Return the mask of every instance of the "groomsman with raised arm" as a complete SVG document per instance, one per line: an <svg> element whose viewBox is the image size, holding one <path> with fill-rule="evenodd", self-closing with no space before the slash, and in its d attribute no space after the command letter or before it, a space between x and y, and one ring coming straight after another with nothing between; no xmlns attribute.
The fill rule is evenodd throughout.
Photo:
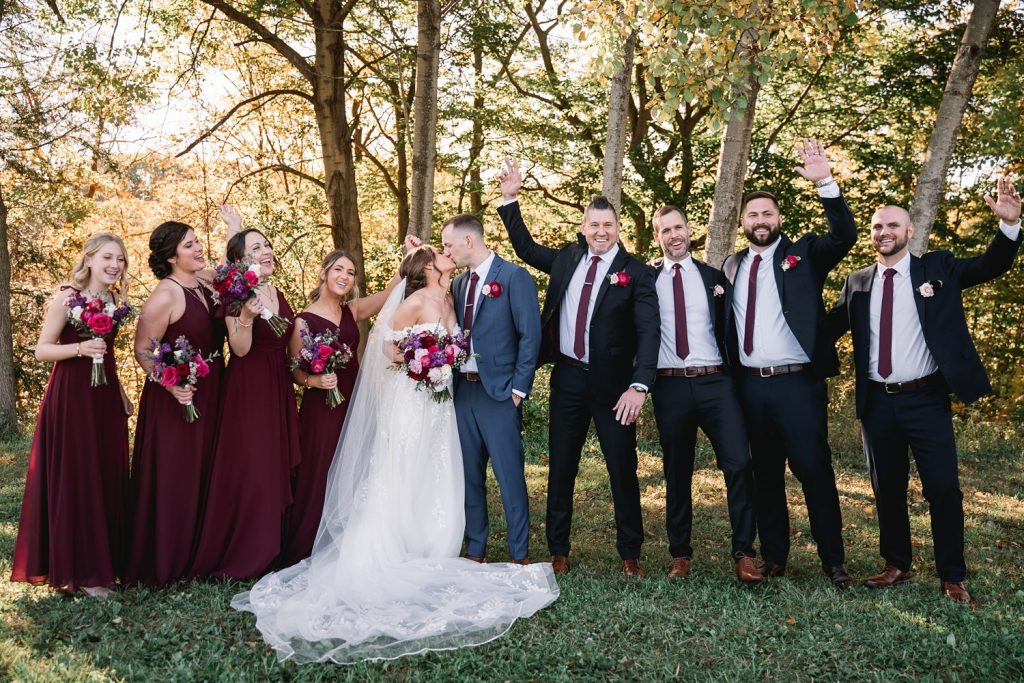
<svg viewBox="0 0 1024 683"><path fill-rule="evenodd" d="M693 258L689 251L691 228L682 210L674 206L662 206L653 216L654 232L662 248L663 258L655 267L661 326L661 342L656 381L652 391L654 412L660 436L666 485L666 524L672 563L669 578L688 577L692 561L692 481L697 427L703 429L715 450L717 464L725 478L729 516L732 529L732 557L737 578L744 583L759 583L764 577L754 562L753 542L756 532L753 499L753 483L748 441L734 385L725 368L722 272Z"/></svg>
<svg viewBox="0 0 1024 683"><path fill-rule="evenodd" d="M804 141L798 152L804 164L795 170L817 187L830 229L824 236L809 232L794 242L781 232L782 218L775 197L766 191L752 192L742 200L741 225L751 246L727 258L722 267L727 281L725 299L727 343L730 365L736 369L737 385L751 447L755 484L755 510L765 576L783 576L790 548L790 531L785 484L785 462L802 485L811 529L823 570L835 587L844 588L853 583L845 568L841 513L827 434L827 378L838 374L838 356L826 329L822 291L828 274L852 248L857 238L853 216L831 174L823 147L814 139Z"/></svg>
<svg viewBox="0 0 1024 683"><path fill-rule="evenodd" d="M849 276L828 321L836 339L852 329L856 375L856 404L878 515L881 555L887 566L864 582L869 588L884 588L903 583L911 577L912 550L907 498L909 471L908 446L916 462L924 497L929 503L935 560L942 594L955 601L967 603L972 600L965 587L964 518L949 392L968 404L991 392L989 380L970 335L962 300L962 290L989 281L1009 271L1021 244L1020 199L1011 181L999 179L996 201L986 194L985 201L1001 221L988 251L974 258L957 258L947 251L930 252L919 258L909 253L908 245L915 229L906 210L897 206L881 207L872 217L871 240L877 254L877 262Z"/></svg>
<svg viewBox="0 0 1024 683"><path fill-rule="evenodd" d="M596 198L585 210L581 225L583 241L556 249L535 243L524 223L516 196L523 183L517 162L507 159L499 180L505 203L498 209L516 254L527 264L551 276L541 316L542 332L540 363L552 362L549 435L549 470L546 533L555 573L568 573L574 486L586 434L593 419L609 474L617 529L616 543L625 575L643 576L638 560L644 539L637 469L635 421L654 381L659 345L658 303L652 270L629 254L618 241L619 223L615 208L603 197Z"/></svg>

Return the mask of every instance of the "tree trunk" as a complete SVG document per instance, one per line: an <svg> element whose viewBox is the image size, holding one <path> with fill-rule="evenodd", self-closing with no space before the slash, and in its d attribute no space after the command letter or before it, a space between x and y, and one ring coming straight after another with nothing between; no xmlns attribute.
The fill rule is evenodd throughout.
<svg viewBox="0 0 1024 683"><path fill-rule="evenodd" d="M910 243L910 250L918 256L926 250L940 200L945 194L946 176L962 121L980 66L985 45L993 29L1000 0L976 0L952 66L938 111L935 125L919 175L910 211L915 233Z"/></svg>
<svg viewBox="0 0 1024 683"><path fill-rule="evenodd" d="M747 106L741 114L733 112L728 121L722 137L712 212L708 225L705 257L706 263L719 268L724 260L734 251L751 141L752 129L756 111L756 102L760 86L755 75L747 72L739 92L747 100ZM743 50L750 51L756 43L757 38L753 31L749 31Z"/></svg>
<svg viewBox="0 0 1024 683"><path fill-rule="evenodd" d="M612 79L609 96L608 126L606 138L603 170L602 191L616 209L620 209L629 102L631 95L631 89L634 55L637 38L637 34L634 29L627 38L622 49L622 65Z"/></svg>
<svg viewBox="0 0 1024 683"><path fill-rule="evenodd" d="M11 270L8 240L7 208L0 187L0 301L6 302L0 309L0 437L6 437L16 434L18 430L16 398L16 385L13 360L13 348L12 321L10 304L11 298Z"/></svg>
<svg viewBox="0 0 1024 683"><path fill-rule="evenodd" d="M482 216L483 210L483 203L482 198L483 190L480 169L480 158L483 148L483 109L485 105L484 98L483 67L483 47L478 36L474 36L473 53L474 86L473 115L470 156L469 182L470 212L478 216Z"/></svg>
<svg viewBox="0 0 1024 683"><path fill-rule="evenodd" d="M393 106L395 115L395 145L396 167L395 181L398 191L396 196L398 229L398 243L402 244L409 230L410 222L409 183L407 129L407 105L396 83L392 85Z"/></svg>
<svg viewBox="0 0 1024 683"><path fill-rule="evenodd" d="M417 0L417 49L416 88L414 106L414 122L411 191L411 212L410 231L425 242L430 240L433 217L434 175L436 163L437 116L437 87L439 67L441 10L440 0Z"/></svg>

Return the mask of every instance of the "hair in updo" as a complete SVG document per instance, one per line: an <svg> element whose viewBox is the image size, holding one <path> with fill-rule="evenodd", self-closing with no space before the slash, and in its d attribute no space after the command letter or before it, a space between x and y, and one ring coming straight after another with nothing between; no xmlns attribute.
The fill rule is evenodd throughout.
<svg viewBox="0 0 1024 683"><path fill-rule="evenodd" d="M426 270L427 264L436 266L436 255L433 249L427 245L423 245L409 252L402 261L400 268L399 276L406 279L406 296L428 285L428 276Z"/></svg>
<svg viewBox="0 0 1024 683"><path fill-rule="evenodd" d="M177 253L177 248L189 230L193 230L190 225L173 221L167 221L155 228L151 234L149 240L150 253L148 259L149 266L154 274L158 279L163 279L170 275L173 269L169 259L175 257Z"/></svg>
<svg viewBox="0 0 1024 683"><path fill-rule="evenodd" d="M122 298L127 298L128 292L128 283L127 276L129 265L128 253L121 238L109 232L100 232L89 237L83 246L82 251L68 277L68 284L80 291L85 290L91 280L91 269L86 264L86 260L94 256L107 244L114 243L119 246L124 257L124 269L117 282L110 290Z"/></svg>
<svg viewBox="0 0 1024 683"><path fill-rule="evenodd" d="M342 258L349 260L356 268L358 277L358 269L355 265L355 260L347 251L340 249L335 249L327 254L322 263L320 274L324 279L319 280L318 286L309 293L309 302L312 303L318 301L322 294L323 289L326 285L327 272ZM343 301L344 303L358 296L358 284L356 281Z"/></svg>
<svg viewBox="0 0 1024 683"><path fill-rule="evenodd" d="M271 241L259 229L251 228L242 231L230 238L227 244L226 253L227 260L231 262L241 261L245 257L246 251L246 239L248 235L254 233L259 235L269 243Z"/></svg>

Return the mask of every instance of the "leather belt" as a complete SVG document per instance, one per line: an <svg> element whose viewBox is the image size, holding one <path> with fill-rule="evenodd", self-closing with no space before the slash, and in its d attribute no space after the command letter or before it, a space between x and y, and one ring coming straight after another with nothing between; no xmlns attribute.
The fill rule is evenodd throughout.
<svg viewBox="0 0 1024 683"><path fill-rule="evenodd" d="M770 377L801 372L807 368L810 364L791 364L791 365L769 366L771 367L757 368L744 366L744 369L748 374L765 378Z"/></svg>
<svg viewBox="0 0 1024 683"><path fill-rule="evenodd" d="M883 390L889 394L897 394L922 390L936 386L940 383L941 377L939 371L927 376L913 380L901 382L886 383L869 380L871 385Z"/></svg>
<svg viewBox="0 0 1024 683"><path fill-rule="evenodd" d="M461 376L464 379L471 382L480 382L481 380L479 373L475 372L463 372Z"/></svg>
<svg viewBox="0 0 1024 683"><path fill-rule="evenodd" d="M564 354L559 354L558 358L558 362L562 362L571 366L579 368L583 370L589 370L589 365L581 361L580 360Z"/></svg>
<svg viewBox="0 0 1024 683"><path fill-rule="evenodd" d="M723 366L719 365L712 365L708 366L702 366L678 368L660 368L656 371L658 376L680 377L686 377L690 378L695 377L715 374L724 372Z"/></svg>

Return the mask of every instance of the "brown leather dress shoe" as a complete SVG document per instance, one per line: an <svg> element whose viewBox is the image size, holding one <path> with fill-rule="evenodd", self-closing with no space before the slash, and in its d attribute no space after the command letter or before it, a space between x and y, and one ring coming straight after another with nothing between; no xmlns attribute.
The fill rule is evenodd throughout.
<svg viewBox="0 0 1024 683"><path fill-rule="evenodd" d="M891 587L909 580L912 576L910 571L903 571L891 565L887 565L883 571L865 580L863 584L866 588L878 589Z"/></svg>
<svg viewBox="0 0 1024 683"><path fill-rule="evenodd" d="M485 556L474 556L467 554L464 558L474 562L482 564L487 563L487 560Z"/></svg>
<svg viewBox="0 0 1024 683"><path fill-rule="evenodd" d="M666 575L670 578L686 578L690 571L692 563L692 559L687 557L672 558L672 566Z"/></svg>
<svg viewBox="0 0 1024 683"><path fill-rule="evenodd" d="M827 567L823 566L823 570L825 574L830 580L832 584L835 588L842 589L848 588L853 584L853 580L849 575L844 565L835 565L837 566Z"/></svg>
<svg viewBox="0 0 1024 683"><path fill-rule="evenodd" d="M637 560L623 560L622 565L622 572L626 575L641 578L645 575Z"/></svg>
<svg viewBox="0 0 1024 683"><path fill-rule="evenodd" d="M563 555L553 555L551 560L553 572L557 575L565 575L569 572L570 564L567 556Z"/></svg>
<svg viewBox="0 0 1024 683"><path fill-rule="evenodd" d="M749 584L761 582L765 577L761 570L759 570L752 557L742 556L735 562L735 570L737 578L740 582Z"/></svg>
<svg viewBox="0 0 1024 683"><path fill-rule="evenodd" d="M952 600L960 603L969 604L973 601L962 581L957 582L941 581L941 591L943 595Z"/></svg>
<svg viewBox="0 0 1024 683"><path fill-rule="evenodd" d="M785 576L786 565L768 561L763 561L759 568L764 578L777 578Z"/></svg>
<svg viewBox="0 0 1024 683"><path fill-rule="evenodd" d="M529 558L521 558L523 559L515 560L511 560L512 565L513 564L522 565L527 565L531 564Z"/></svg>

